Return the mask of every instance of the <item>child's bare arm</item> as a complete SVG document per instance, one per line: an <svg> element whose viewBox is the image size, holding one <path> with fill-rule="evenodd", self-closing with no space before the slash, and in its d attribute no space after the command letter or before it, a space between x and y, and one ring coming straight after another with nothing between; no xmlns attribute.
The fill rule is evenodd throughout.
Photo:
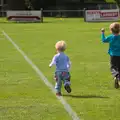
<svg viewBox="0 0 120 120"><path fill-rule="evenodd" d="M104 27L103 29L102 27L101 32L104 33L105 31Z"/></svg>

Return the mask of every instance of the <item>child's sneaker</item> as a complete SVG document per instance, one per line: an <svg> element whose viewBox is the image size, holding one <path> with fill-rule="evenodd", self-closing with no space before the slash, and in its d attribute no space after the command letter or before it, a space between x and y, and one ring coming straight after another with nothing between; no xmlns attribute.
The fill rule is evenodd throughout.
<svg viewBox="0 0 120 120"><path fill-rule="evenodd" d="M119 83L120 83L117 77L114 78L115 82L114 85L117 90L119 87Z"/></svg>
<svg viewBox="0 0 120 120"><path fill-rule="evenodd" d="M71 93L71 89L69 84L67 84L64 86L65 90L69 93Z"/></svg>
<svg viewBox="0 0 120 120"><path fill-rule="evenodd" d="M120 75L118 75L118 78L117 76L119 87L120 85Z"/></svg>
<svg viewBox="0 0 120 120"><path fill-rule="evenodd" d="M57 92L59 93L56 93L56 96L62 96L61 92Z"/></svg>

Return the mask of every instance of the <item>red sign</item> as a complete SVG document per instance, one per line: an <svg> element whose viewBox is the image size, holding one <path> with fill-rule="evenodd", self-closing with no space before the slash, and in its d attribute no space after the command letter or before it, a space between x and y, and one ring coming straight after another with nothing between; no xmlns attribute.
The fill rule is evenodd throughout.
<svg viewBox="0 0 120 120"><path fill-rule="evenodd" d="M85 16L86 14L85 20L88 21L118 21L120 17L119 13L120 15L119 9L112 9L108 10L86 10L85 14L86 12Z"/></svg>
<svg viewBox="0 0 120 120"><path fill-rule="evenodd" d="M118 15L118 12L103 12L99 15L101 15L101 17L118 17L119 13Z"/></svg>

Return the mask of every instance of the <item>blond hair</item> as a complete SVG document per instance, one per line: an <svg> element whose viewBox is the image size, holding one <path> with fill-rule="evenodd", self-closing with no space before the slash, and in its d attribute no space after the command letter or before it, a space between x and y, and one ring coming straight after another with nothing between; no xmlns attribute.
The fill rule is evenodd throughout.
<svg viewBox="0 0 120 120"><path fill-rule="evenodd" d="M110 25L110 29L113 34L119 34L120 30L120 24L117 22L115 22Z"/></svg>
<svg viewBox="0 0 120 120"><path fill-rule="evenodd" d="M56 50L61 52L65 51L66 47L66 45L65 41L61 40L62 41L58 41L55 45Z"/></svg>

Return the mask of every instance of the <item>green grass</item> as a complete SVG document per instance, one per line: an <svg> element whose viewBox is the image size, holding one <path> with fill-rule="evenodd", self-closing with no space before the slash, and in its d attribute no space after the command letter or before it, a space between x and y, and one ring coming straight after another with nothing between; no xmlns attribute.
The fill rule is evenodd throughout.
<svg viewBox="0 0 120 120"><path fill-rule="evenodd" d="M53 18L45 18L45 22L42 24L27 24L19 23L21 24L11 23L0 23L0 28L5 30L7 33L14 41L28 56L40 69L52 84L54 84L53 76L54 72L54 68L50 69L48 66L51 59L55 53L54 45L57 41L62 39L66 41L68 46L66 52L69 56L72 62L72 67L71 71L72 79L71 78L73 92L69 95L63 90L64 97L71 106L77 113L80 118L86 120L120 120L120 115L119 111L120 107L120 91L113 88L113 81L109 69L109 57L107 54L108 45L101 43L100 38L100 28L105 26L107 35L109 34L108 27L110 23L84 23L82 19L66 19L62 20ZM31 67L24 59L20 54L6 38L1 33L0 36L0 120L69 120L71 119L61 104L52 93L49 88L46 87L39 77Z"/></svg>
<svg viewBox="0 0 120 120"><path fill-rule="evenodd" d="M84 2L94 3L99 3L101 1L98 2L98 0L88 0ZM114 0L103 0L107 3L116 3L116 1ZM102 0L101 2L103 2Z"/></svg>
<svg viewBox="0 0 120 120"><path fill-rule="evenodd" d="M116 1L114 0L106 0L107 3L116 3Z"/></svg>

